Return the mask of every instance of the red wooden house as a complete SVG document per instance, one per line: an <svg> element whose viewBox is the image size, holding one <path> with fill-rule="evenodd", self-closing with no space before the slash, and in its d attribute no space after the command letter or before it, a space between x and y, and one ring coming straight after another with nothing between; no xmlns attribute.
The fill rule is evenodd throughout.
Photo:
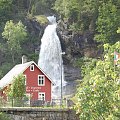
<svg viewBox="0 0 120 120"><path fill-rule="evenodd" d="M52 87L53 83L49 76L46 75L42 69L41 71L41 68L33 61L29 62L25 62L27 63L17 65L10 70L0 81L0 89L1 87L0 95L4 97L5 97L5 92L4 92L7 87L7 86L11 85L13 81L13 77L17 77L19 74L23 74L25 76L26 82L25 80L26 90L26 94L30 96L31 96L31 100L38 100L51 101L52 97Z"/></svg>

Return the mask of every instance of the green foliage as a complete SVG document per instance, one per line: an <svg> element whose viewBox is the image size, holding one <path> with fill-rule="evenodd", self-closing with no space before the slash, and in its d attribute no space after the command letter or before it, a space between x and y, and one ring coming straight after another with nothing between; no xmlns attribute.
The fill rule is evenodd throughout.
<svg viewBox="0 0 120 120"><path fill-rule="evenodd" d="M100 3L100 1L92 0L56 0L55 3L54 9L59 13L60 13L63 18L67 18L71 23L70 24L70 30L76 31L78 30L83 32L84 31L88 29L93 30L94 32L95 26L95 22L97 17L98 11L98 7Z"/></svg>
<svg viewBox="0 0 120 120"><path fill-rule="evenodd" d="M4 32L2 33L3 37L4 38L8 40L8 42L11 41L17 40L19 42L23 41L25 38L27 34L26 32L26 28L22 23L20 20L17 24L13 23L13 21L11 20L9 21L7 21L4 29Z"/></svg>
<svg viewBox="0 0 120 120"><path fill-rule="evenodd" d="M7 20L12 16L9 16L13 13L11 12L12 6L12 1L14 0L0 0L0 25L2 21L3 22Z"/></svg>
<svg viewBox="0 0 120 120"><path fill-rule="evenodd" d="M12 120L4 113L0 112L0 120Z"/></svg>
<svg viewBox="0 0 120 120"><path fill-rule="evenodd" d="M28 15L29 14L33 15L32 16L36 15L43 14L50 12L54 2L56 1L54 0L30 0L29 3Z"/></svg>
<svg viewBox="0 0 120 120"><path fill-rule="evenodd" d="M35 16L35 17L40 24L47 24L48 22L48 20L46 16L42 15L37 15L39 16Z"/></svg>
<svg viewBox="0 0 120 120"><path fill-rule="evenodd" d="M114 42L118 41L119 36L118 36L116 32L118 28L119 24L119 20L120 18L117 6L116 6L110 1L107 2L109 3L103 3L99 8L99 13L97 23L97 30L98 34L96 34L95 39L95 40L105 43L109 42L112 43L116 43Z"/></svg>
<svg viewBox="0 0 120 120"><path fill-rule="evenodd" d="M87 68L85 69L90 71L85 75L82 82L79 87L76 95L77 101L75 108L78 114L79 114L80 120L103 120L101 119L110 120L119 120L120 116L120 84L119 77L120 70L119 66L114 66L113 57L114 50L120 52L120 42L117 42L117 43L111 46L110 44L105 44L104 47L104 60L99 60L96 62L96 66L94 66L91 71L91 69Z"/></svg>
<svg viewBox="0 0 120 120"><path fill-rule="evenodd" d="M19 75L16 77L15 77L13 81L14 81L12 85L10 87L10 91L8 93L11 98L16 99L20 99L18 100L22 99L25 93L25 77L21 74Z"/></svg>
<svg viewBox="0 0 120 120"><path fill-rule="evenodd" d="M0 72L0 80L4 75L5 74L9 71L8 70L12 69L10 68L13 67L10 63L4 63L6 64L2 64L0 68L1 69Z"/></svg>
<svg viewBox="0 0 120 120"><path fill-rule="evenodd" d="M37 53L32 53L34 54L29 54L29 56L28 57L30 61L35 61L37 64L37 58L38 60L39 54Z"/></svg>
<svg viewBox="0 0 120 120"><path fill-rule="evenodd" d="M81 76L83 77L88 74L89 74L90 71L93 70L93 69L96 65L97 59L95 59L83 57L84 58L80 58L76 60L75 65L76 66L80 67L81 69Z"/></svg>
<svg viewBox="0 0 120 120"><path fill-rule="evenodd" d="M10 20L11 21L7 21L3 32L2 34L3 38L5 38L7 41L8 49L10 52L12 56L13 64L15 60L13 59L15 59L15 55L19 55L21 51L21 43L22 43L24 42L27 35L26 29L24 25L23 25L21 21L20 21L17 23L16 24L12 22L14 21Z"/></svg>
<svg viewBox="0 0 120 120"><path fill-rule="evenodd" d="M80 4L79 0L56 0L55 3L55 5L54 9L58 12L66 17L70 17L72 12L76 13L77 12L79 12L79 4L80 6L79 2ZM75 14L77 15L79 14Z"/></svg>
<svg viewBox="0 0 120 120"><path fill-rule="evenodd" d="M25 87L26 89L25 82L25 77L21 74L19 75L16 77L15 76L12 84L12 85L8 87L7 91L6 89L6 94L7 94L9 99L12 103L12 106L19 107L20 107L24 105L23 100L23 99L25 96L25 91L26 93Z"/></svg>
<svg viewBox="0 0 120 120"><path fill-rule="evenodd" d="M55 3L54 9L64 18L68 20L69 24L69 28L70 30L78 33L78 32L82 33L86 31L86 30L90 30L90 31L95 33L95 40L105 43L109 42L114 43L119 40L119 36L120 35L116 34L117 27L118 27L120 23L119 24L120 15L119 17L120 11L119 4L119 0L107 0L109 1L103 0L98 0L100 1L92 0L56 0Z"/></svg>
<svg viewBox="0 0 120 120"><path fill-rule="evenodd" d="M70 30L74 30L75 31L80 29L80 22L79 24L80 15L81 9L80 11L82 4L82 2L80 2L84 0L57 0L55 1L55 5L53 9L54 9L60 14L61 14L62 17L69 20L70 19L72 23L71 22Z"/></svg>
<svg viewBox="0 0 120 120"><path fill-rule="evenodd" d="M8 96L10 101L11 99L12 102L12 106L22 106L23 104L22 98L23 99L25 95L25 87L26 89L25 84L25 77L21 74L16 77L14 77L12 85L8 87L7 91L6 89L6 93Z"/></svg>
<svg viewBox="0 0 120 120"><path fill-rule="evenodd" d="M117 33L120 33L120 28L118 28Z"/></svg>
<svg viewBox="0 0 120 120"><path fill-rule="evenodd" d="M6 105L6 101L3 96L0 96L0 108L5 106ZM0 89L1 89L1 88L0 87Z"/></svg>
<svg viewBox="0 0 120 120"><path fill-rule="evenodd" d="M3 73L1 69L0 71L0 78L4 77L3 76Z"/></svg>

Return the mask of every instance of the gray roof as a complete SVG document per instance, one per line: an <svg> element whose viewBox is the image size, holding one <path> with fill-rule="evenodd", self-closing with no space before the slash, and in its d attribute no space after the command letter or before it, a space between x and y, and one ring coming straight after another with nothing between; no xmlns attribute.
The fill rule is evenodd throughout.
<svg viewBox="0 0 120 120"><path fill-rule="evenodd" d="M0 88L4 88L6 86L10 84L12 84L13 80L13 78L18 76L18 75L23 73L30 65L34 63L44 74L50 81L54 84L50 77L46 75L44 71L40 69L38 65L33 61L31 61L23 64L19 64L13 67L0 81Z"/></svg>

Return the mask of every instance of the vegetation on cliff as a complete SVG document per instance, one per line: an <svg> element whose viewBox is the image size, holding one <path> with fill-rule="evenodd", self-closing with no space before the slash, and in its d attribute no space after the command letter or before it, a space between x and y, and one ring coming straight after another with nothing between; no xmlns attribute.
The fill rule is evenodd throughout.
<svg viewBox="0 0 120 120"><path fill-rule="evenodd" d="M119 78L119 74L120 70L118 66L114 66L113 61L113 54L114 50L120 53L120 43L118 42L120 39L120 1L118 0L63 0L0 0L0 63L0 78L2 78L15 64L20 63L21 59L20 59L23 54L27 54L29 60L37 61L38 57L38 51L40 43L40 39L42 35L43 29L47 23L47 20L45 16L52 15L56 15L58 19L63 22L61 38L63 36L63 42L66 42L66 46L69 53L68 57L71 59L70 63L75 58L76 62L76 65L81 68L82 72L82 77L83 79L81 84L76 95L78 101L76 107L76 109L80 115L81 120L93 119L108 119L106 120L114 119L118 120L120 111L120 96ZM91 46L91 48L95 48L97 54L94 54L94 58L85 58L84 51L81 50L89 44L95 44L95 47ZM66 41L67 36L72 36ZM76 60L75 56L78 53L77 60ZM98 53L101 49L100 55Z"/></svg>
<svg viewBox="0 0 120 120"><path fill-rule="evenodd" d="M62 20L66 25L67 27L67 31L63 31L64 34L67 33L66 36L73 35L70 39L72 40L67 42L73 45L69 48L73 50L69 50L72 57L71 56L71 60L75 53L80 54L77 56L84 56L84 54L82 54L81 43L81 35L85 45L90 43L90 40L93 44L95 40L101 44L106 43L108 42L112 44L119 40L120 35L116 33L116 31L120 25L119 20L119 15L120 11L119 4L120 6L119 0L113 1L115 0L110 0L106 1L102 0L97 1L95 0L1 0L0 3L0 27L1 25L0 34L1 32L0 41L0 51L1 55L0 60L1 67L0 74L0 78L15 64L21 62L20 58L22 54L27 54L29 58L34 60L37 61L38 55L36 51L38 50L40 43L40 39L42 35L43 31L41 25L45 26L44 23L47 24L47 21L45 16L52 15L56 15L58 19ZM14 24L18 23L20 21L25 27L26 25L27 34L28 34L26 39L24 39L22 44L21 45L22 50L21 53L18 58L13 61L13 59L11 59L11 52L8 48L4 46L7 43L2 36L6 22L12 20ZM79 44L79 48L76 50L76 46L74 45ZM79 51L80 52L75 52L73 53L74 50ZM40 24L36 24L37 20ZM77 36L77 38L74 37Z"/></svg>
<svg viewBox="0 0 120 120"><path fill-rule="evenodd" d="M5 42L4 47L4 49L6 45L6 52L9 52L11 54L11 58L14 65L15 62L15 58L16 59L20 58L17 56L21 56L21 44L24 44L25 39L27 35L26 29L22 23L21 22L20 20L18 23L14 24L13 21L9 20L11 21L7 21L5 25L4 31L3 31L2 35L5 40L7 40L7 42Z"/></svg>

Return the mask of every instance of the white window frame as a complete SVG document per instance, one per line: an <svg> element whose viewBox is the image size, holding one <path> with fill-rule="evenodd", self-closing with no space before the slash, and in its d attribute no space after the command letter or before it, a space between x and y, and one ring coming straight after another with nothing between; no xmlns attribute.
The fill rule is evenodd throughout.
<svg viewBox="0 0 120 120"><path fill-rule="evenodd" d="M45 76L43 75L38 75L38 81L38 86L45 86ZM43 84L39 84L40 82L39 83L40 79L39 78L42 77L43 77Z"/></svg>
<svg viewBox="0 0 120 120"><path fill-rule="evenodd" d="M45 101L45 92L38 92L38 100L42 100ZM42 97L42 95L43 95L43 96Z"/></svg>
<svg viewBox="0 0 120 120"><path fill-rule="evenodd" d="M34 71L34 65L31 65L30 67L30 71Z"/></svg>

